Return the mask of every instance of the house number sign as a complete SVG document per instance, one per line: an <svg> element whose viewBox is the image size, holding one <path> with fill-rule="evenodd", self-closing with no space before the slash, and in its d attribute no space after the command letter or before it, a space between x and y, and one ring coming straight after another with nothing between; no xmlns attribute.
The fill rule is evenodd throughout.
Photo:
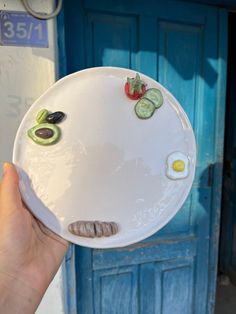
<svg viewBox="0 0 236 314"><path fill-rule="evenodd" d="M7 46L20 46L41 47L45 48L48 47L48 38L47 21L43 20L37 19L30 15L25 12L15 11L6 11L2 10L4 11L0 11L0 45Z"/></svg>

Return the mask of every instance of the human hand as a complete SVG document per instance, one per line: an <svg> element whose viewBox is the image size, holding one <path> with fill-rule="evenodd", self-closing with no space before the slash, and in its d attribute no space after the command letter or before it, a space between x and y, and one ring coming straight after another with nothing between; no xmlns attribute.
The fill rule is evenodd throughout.
<svg viewBox="0 0 236 314"><path fill-rule="evenodd" d="M0 313L9 314L16 313L33 314L40 303L42 297L57 271L66 253L69 243L49 230L30 213L22 201L18 186L18 176L14 165L7 163L4 166L4 173L2 181L0 183L0 293L1 297L0 302Z"/></svg>

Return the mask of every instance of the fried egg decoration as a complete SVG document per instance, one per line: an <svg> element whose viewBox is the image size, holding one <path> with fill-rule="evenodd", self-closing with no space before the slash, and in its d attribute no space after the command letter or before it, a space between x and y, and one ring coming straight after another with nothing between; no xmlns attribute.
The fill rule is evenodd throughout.
<svg viewBox="0 0 236 314"><path fill-rule="evenodd" d="M187 156L180 152L174 152L168 156L166 166L166 174L169 178L174 180L183 179L187 177L189 173L189 160Z"/></svg>

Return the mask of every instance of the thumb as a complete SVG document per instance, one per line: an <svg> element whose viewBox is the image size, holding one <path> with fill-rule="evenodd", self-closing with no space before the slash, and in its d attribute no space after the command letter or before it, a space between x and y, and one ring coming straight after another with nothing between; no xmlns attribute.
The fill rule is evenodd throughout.
<svg viewBox="0 0 236 314"><path fill-rule="evenodd" d="M9 205L12 209L13 208L18 205L21 201L21 197L18 185L19 179L16 169L14 165L10 163L4 163L3 170L3 178L1 184L1 200L3 205L4 203L4 207L8 207Z"/></svg>

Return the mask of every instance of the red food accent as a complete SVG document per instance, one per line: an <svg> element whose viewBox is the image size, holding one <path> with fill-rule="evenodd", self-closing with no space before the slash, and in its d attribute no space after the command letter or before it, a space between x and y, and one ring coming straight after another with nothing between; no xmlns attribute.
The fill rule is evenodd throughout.
<svg viewBox="0 0 236 314"><path fill-rule="evenodd" d="M127 78L127 82L125 84L124 89L126 94L130 99L135 100L136 100L142 97L144 94L146 90L146 85L140 78L139 74L137 73L135 78Z"/></svg>

